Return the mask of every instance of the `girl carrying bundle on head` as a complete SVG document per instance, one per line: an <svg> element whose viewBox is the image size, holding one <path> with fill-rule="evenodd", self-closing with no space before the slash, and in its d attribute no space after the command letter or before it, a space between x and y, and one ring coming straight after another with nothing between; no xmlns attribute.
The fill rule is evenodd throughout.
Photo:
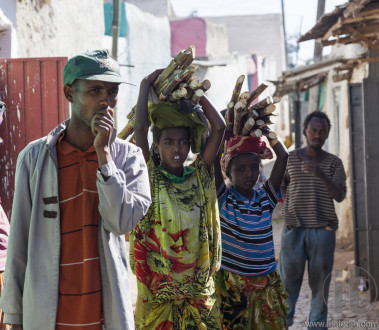
<svg viewBox="0 0 379 330"><path fill-rule="evenodd" d="M258 179L260 158L272 158L272 154L261 138L246 136L234 136L227 141L227 149L221 160L221 167L219 161L215 161L215 175L219 206L222 241L222 258L220 271L216 273L215 278L216 287L219 297L223 329L265 329L269 330L286 329L286 294L276 268L271 218L274 209L281 196L280 188L286 168L288 153L280 139L267 137L277 157L269 179L258 189L253 188ZM224 183L222 170L230 181L229 188Z"/></svg>
<svg viewBox="0 0 379 330"><path fill-rule="evenodd" d="M134 127L136 144L141 147L148 165L152 199L152 204L147 214L139 223L130 236L130 257L132 269L137 278L138 294L135 315L136 329L221 329L220 316L213 279L213 275L220 265L221 253L220 228L216 193L212 170L225 129L225 124L222 117L204 96L199 100L204 114L184 101L177 103L148 104L148 96L150 88L160 72L159 69L141 81ZM200 118L205 115L210 124L211 131L201 152L190 166L184 166L189 151L200 152L201 138L207 122ZM153 142L150 152L147 137L149 123L153 123Z"/></svg>

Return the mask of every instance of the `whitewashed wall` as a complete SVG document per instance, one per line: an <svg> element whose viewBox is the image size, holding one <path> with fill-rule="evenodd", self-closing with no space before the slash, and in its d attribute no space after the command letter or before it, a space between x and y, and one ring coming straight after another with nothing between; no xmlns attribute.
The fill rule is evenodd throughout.
<svg viewBox="0 0 379 330"><path fill-rule="evenodd" d="M349 118L349 82L346 80L338 82L333 82L333 71L330 71L326 85L326 95L324 107L324 111L329 117L332 124L332 128L326 146L326 150L336 155L343 161L347 177L347 192L345 200L341 203L335 202L336 211L339 221L339 229L337 232L337 241L346 246L350 246L353 241L353 225L352 202L352 198L351 175L352 171L350 158L351 154ZM368 64L364 63L355 68L350 83L362 83L363 79L368 77Z"/></svg>
<svg viewBox="0 0 379 330"><path fill-rule="evenodd" d="M103 0L46 0L42 1L26 0L21 1L17 1L16 11L17 23L17 32L18 54L12 54L13 57L31 57L64 56L71 57L76 54L84 51L101 48L104 32Z"/></svg>
<svg viewBox="0 0 379 330"><path fill-rule="evenodd" d="M326 84L325 95L324 111L330 119L332 126L325 148L329 152L338 156L342 160L347 176L347 192L345 200L341 203L334 202L339 222L339 229L337 232L337 242L348 245L353 242L352 200L352 193L350 183L351 179L350 175L351 171L350 164L350 144L348 112L349 111L348 104L349 97L348 82L344 81L333 83L333 70L331 70Z"/></svg>
<svg viewBox="0 0 379 330"><path fill-rule="evenodd" d="M338 82L333 82L334 69L330 71L328 77L325 88L325 101L323 111L330 117L332 128L325 146L327 151L337 155L342 161L344 165L347 178L347 192L345 200L341 203L335 202L336 211L339 221L339 229L337 232L337 242L346 246L351 246L353 243L353 225L352 202L351 171L352 171L350 158L351 154L349 119L349 83L362 83L363 79L368 77L368 63L363 63L355 68L350 82L346 80ZM330 56L331 58L342 56L346 58L360 58L368 49L358 44L352 44L350 45L338 45L333 47Z"/></svg>
<svg viewBox="0 0 379 330"><path fill-rule="evenodd" d="M230 56L229 51L227 29L225 24L221 24L213 23L205 18L206 24L206 53L212 57L220 57L222 58Z"/></svg>
<svg viewBox="0 0 379 330"><path fill-rule="evenodd" d="M257 54L263 56L272 56L275 58L277 65L276 77L280 76L282 71L286 69L285 64L284 34L282 24L282 19L280 14L271 14L267 15L252 15L209 17L205 18L213 23L226 24L230 52L238 52L241 54Z"/></svg>

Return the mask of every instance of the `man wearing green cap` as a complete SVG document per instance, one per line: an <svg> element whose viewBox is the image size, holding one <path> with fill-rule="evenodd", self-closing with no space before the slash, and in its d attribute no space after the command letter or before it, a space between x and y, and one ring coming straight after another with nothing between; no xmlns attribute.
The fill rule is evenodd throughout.
<svg viewBox="0 0 379 330"><path fill-rule="evenodd" d="M63 70L64 93L71 106L71 118L57 127L47 136L31 143L19 154L16 171L16 178L6 270L5 285L0 302L0 307L5 313L5 323L12 324L14 329L134 329L133 312L130 299L124 234L133 229L146 212L151 202L149 183L145 161L141 151L138 147L116 138L112 108L116 105L119 83L125 83L120 74L118 63L105 52L97 50L80 54L70 59Z"/></svg>

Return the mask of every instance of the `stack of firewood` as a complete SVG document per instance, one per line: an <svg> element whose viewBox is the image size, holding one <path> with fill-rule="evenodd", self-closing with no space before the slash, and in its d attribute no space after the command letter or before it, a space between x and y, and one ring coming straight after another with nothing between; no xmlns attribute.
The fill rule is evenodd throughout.
<svg viewBox="0 0 379 330"><path fill-rule="evenodd" d="M252 106L251 104L268 86L263 83L257 87L257 89L250 93L246 92L241 93L241 88L246 76L242 75L238 77L230 102L227 104L227 109L225 113L225 119L229 136L243 136L262 137L262 135L267 135L274 140L277 137L275 133L268 130L267 125L276 123L275 116L276 103L280 102L281 98L268 96Z"/></svg>
<svg viewBox="0 0 379 330"><path fill-rule="evenodd" d="M200 99L211 86L211 82L207 80L200 82L200 78L194 75L198 67L198 66L192 64L195 57L195 46L190 46L185 50L179 51L179 53L156 79L149 93L149 102L153 104L158 104L162 102L178 102L183 99L186 100L195 106L198 104ZM135 108L134 106L126 118L130 119L125 127L118 136L123 139L125 139L133 133L135 114Z"/></svg>

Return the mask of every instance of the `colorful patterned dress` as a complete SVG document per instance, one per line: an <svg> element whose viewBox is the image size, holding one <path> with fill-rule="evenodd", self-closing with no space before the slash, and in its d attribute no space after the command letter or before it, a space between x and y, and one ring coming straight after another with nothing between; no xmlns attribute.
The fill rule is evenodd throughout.
<svg viewBox="0 0 379 330"><path fill-rule="evenodd" d="M286 329L287 294L284 289L281 279L276 270L277 266L275 258L271 219L273 210L276 204L281 199L281 194L275 191L270 182L266 181L262 188L255 190L252 200L247 199L232 187L227 187L223 183L218 192L221 228L222 234L222 257L221 270L215 274L215 283L219 298L223 329L237 329L282 330Z"/></svg>
<svg viewBox="0 0 379 330"><path fill-rule="evenodd" d="M200 156L194 163L186 169L187 177L183 183L174 182L151 161L148 165L152 197L152 204L147 214L139 223L130 235L130 258L132 270L136 274L138 283L138 295L135 315L136 329L221 329L219 306L217 302L213 276L215 271L219 269L221 257L220 227L216 194L214 183L210 175L206 164Z"/></svg>

